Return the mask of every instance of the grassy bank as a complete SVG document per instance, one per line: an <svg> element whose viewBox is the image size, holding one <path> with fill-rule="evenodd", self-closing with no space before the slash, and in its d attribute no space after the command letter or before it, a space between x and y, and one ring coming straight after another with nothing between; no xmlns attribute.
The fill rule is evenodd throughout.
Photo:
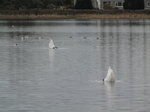
<svg viewBox="0 0 150 112"><path fill-rule="evenodd" d="M68 19L72 19L76 18L79 19L150 19L150 10L139 10L135 11L131 10L18 10L14 11L6 10L0 10L0 19L59 19L63 18Z"/></svg>

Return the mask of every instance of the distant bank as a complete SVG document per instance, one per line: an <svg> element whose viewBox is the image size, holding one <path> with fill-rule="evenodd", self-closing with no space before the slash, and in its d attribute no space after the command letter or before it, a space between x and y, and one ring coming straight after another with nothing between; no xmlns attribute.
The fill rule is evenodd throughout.
<svg viewBox="0 0 150 112"><path fill-rule="evenodd" d="M39 10L36 9L32 10L0 10L0 17L1 21L3 19L150 19L150 10Z"/></svg>

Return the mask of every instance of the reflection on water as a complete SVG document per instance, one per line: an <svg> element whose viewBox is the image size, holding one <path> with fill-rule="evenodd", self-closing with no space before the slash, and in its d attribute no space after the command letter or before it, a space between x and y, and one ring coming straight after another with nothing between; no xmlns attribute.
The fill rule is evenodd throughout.
<svg viewBox="0 0 150 112"><path fill-rule="evenodd" d="M51 111L58 112L97 112L101 111L106 112L124 112L128 111L137 112L148 112L150 108L149 105L150 81L150 37L149 39L150 31L150 20L63 20L25 21L14 21L16 20L8 21L1 20L0 23L0 87L0 111L9 112L20 112L24 111L29 112L47 112ZM116 76L117 80L114 84L102 83L102 79L106 76L108 66L111 66ZM55 50L48 48L49 39L53 39L59 48Z"/></svg>

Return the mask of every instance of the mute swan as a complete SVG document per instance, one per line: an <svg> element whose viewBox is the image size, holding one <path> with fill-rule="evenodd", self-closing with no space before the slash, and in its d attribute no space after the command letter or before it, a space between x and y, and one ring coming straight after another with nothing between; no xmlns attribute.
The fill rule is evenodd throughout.
<svg viewBox="0 0 150 112"><path fill-rule="evenodd" d="M54 44L53 40L50 40L49 43L49 48L52 49L56 49L57 48Z"/></svg>
<svg viewBox="0 0 150 112"><path fill-rule="evenodd" d="M108 69L108 71L106 77L102 80L105 82L115 82L115 77L112 69L111 68L110 66Z"/></svg>

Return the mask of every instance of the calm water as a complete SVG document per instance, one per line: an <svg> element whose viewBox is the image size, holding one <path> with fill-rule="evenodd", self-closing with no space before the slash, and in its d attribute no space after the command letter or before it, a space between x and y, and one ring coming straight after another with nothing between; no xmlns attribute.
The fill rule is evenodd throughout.
<svg viewBox="0 0 150 112"><path fill-rule="evenodd" d="M72 20L28 21L11 21L1 20L0 23L0 112L149 112L150 108L150 20ZM117 80L115 84L103 84L102 80L105 76L109 66L112 67L116 76ZM49 49L48 46L49 39L53 39L58 49L54 50Z"/></svg>

